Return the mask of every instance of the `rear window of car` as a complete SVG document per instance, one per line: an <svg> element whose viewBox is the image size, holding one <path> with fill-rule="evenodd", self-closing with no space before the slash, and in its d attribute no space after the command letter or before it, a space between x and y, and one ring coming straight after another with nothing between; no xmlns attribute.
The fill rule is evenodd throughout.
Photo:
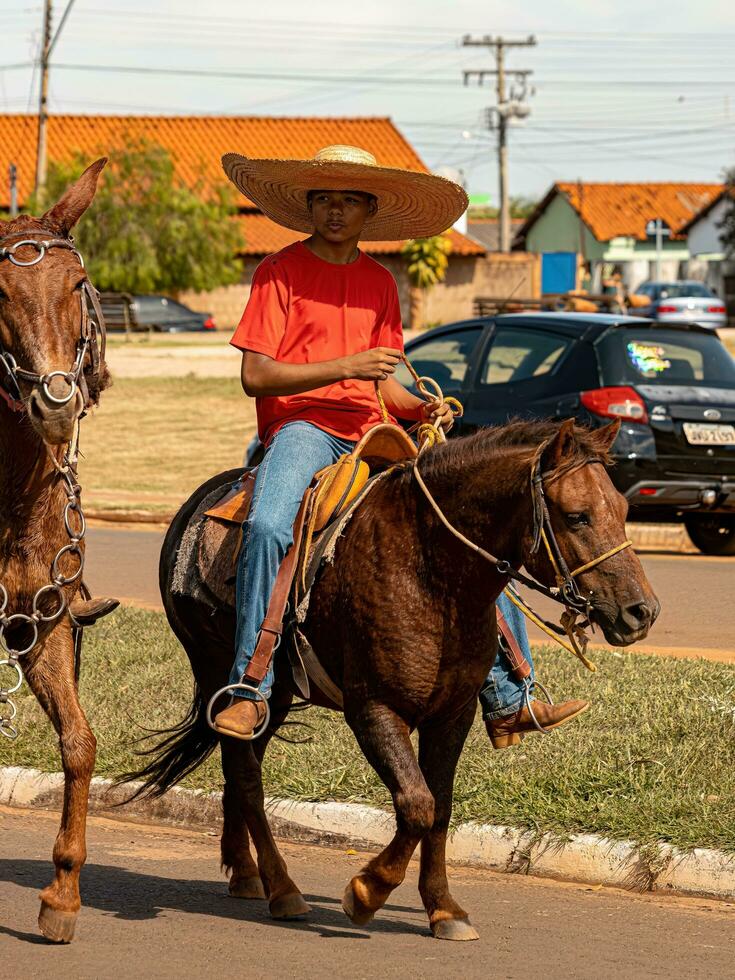
<svg viewBox="0 0 735 980"><path fill-rule="evenodd" d="M600 340L597 346L604 385L627 383L651 385L735 385L735 362L717 336L694 332L626 329L611 331Z"/></svg>
<svg viewBox="0 0 735 980"><path fill-rule="evenodd" d="M673 283L663 283L658 286L658 298L661 299L708 297L714 296L713 292L704 284L696 282L677 282Z"/></svg>

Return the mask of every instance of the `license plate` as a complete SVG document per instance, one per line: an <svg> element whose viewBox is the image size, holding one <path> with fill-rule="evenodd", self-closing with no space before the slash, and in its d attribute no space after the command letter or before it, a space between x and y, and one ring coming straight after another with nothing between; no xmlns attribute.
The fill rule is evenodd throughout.
<svg viewBox="0 0 735 980"><path fill-rule="evenodd" d="M735 426L726 424L700 423L692 423L684 422L683 428L686 439L690 444L709 445L735 445Z"/></svg>

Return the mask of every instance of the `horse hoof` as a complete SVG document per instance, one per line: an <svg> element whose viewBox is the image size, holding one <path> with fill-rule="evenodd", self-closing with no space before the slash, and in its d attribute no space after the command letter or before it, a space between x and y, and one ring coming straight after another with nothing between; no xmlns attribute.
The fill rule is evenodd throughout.
<svg viewBox="0 0 735 980"><path fill-rule="evenodd" d="M374 912L366 907L355 893L354 886L355 878L348 883L343 895L342 902L342 906L343 910L352 923L359 926L367 925L374 918Z"/></svg>
<svg viewBox="0 0 735 980"><path fill-rule="evenodd" d="M311 911L311 907L307 904L300 893L296 892L278 897L272 900L269 905L270 914L272 918L280 920L301 920L307 917Z"/></svg>
<svg viewBox="0 0 735 980"><path fill-rule="evenodd" d="M69 943L73 941L78 912L68 912L55 909L42 903L38 919L38 926L44 937L51 942L60 944Z"/></svg>
<svg viewBox="0 0 735 980"><path fill-rule="evenodd" d="M266 897L263 885L261 879L257 875L252 877L238 878L232 878L229 883L229 895L234 898L254 900L264 900Z"/></svg>
<svg viewBox="0 0 735 980"><path fill-rule="evenodd" d="M470 941L479 940L479 935L467 918L461 919L441 919L431 924L431 930L434 938L451 941Z"/></svg>

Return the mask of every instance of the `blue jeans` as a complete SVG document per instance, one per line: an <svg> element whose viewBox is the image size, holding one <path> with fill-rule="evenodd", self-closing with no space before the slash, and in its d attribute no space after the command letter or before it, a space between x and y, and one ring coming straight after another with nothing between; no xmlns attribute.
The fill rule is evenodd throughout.
<svg viewBox="0 0 735 980"><path fill-rule="evenodd" d="M236 591L237 609L236 656L229 680L232 685L239 682L251 660L280 564L292 542L292 527L304 493L316 472L352 450L354 443L336 437L307 422L290 422L279 430L267 449L257 473L250 512L243 528L243 539L237 570ZM484 717L497 717L515 712L522 699L524 686L512 677L507 658L500 653L481 696ZM508 600L501 596L499 604L529 662L530 655L523 617ZM265 697L269 696L273 681L272 664L259 689ZM240 696L255 698L251 692L233 692Z"/></svg>
<svg viewBox="0 0 735 980"><path fill-rule="evenodd" d="M507 656L501 646L494 664L479 695L483 718L488 719L496 719L513 714L521 707L524 697L524 683L515 679L511 671ZM497 601L497 606L508 624L524 656L531 668L531 673L528 679L532 692L535 672L523 614L502 592Z"/></svg>

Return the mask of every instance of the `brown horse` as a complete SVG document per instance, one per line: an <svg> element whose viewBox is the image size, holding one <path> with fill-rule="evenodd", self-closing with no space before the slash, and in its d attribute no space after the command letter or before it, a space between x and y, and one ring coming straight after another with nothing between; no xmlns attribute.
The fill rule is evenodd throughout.
<svg viewBox="0 0 735 980"><path fill-rule="evenodd" d="M402 880L415 847L421 842L420 893L435 937L460 940L478 938L465 912L450 895L445 868L445 844L450 817L455 767L475 714L478 694L497 653L495 601L509 578L447 531L407 467L385 475L358 509L338 541L333 562L325 564L314 587L303 630L327 672L343 692L345 717L367 759L392 794L397 826L393 841L350 881L343 899L343 908L353 923L366 924ZM625 539L626 502L614 488L603 465L619 426L590 431L564 423L515 423L454 440L421 456L418 465L424 481L449 521L472 541L518 568L522 563L541 584L554 585L553 569L545 551L534 547L536 519L531 484L532 468L541 468L550 521L562 557L572 569L617 548ZM168 531L161 557L161 589L169 622L189 655L198 690L188 718L154 750L160 753L141 773L148 791L160 793L198 765L214 749L217 739L204 720L207 701L226 681L233 660L234 596L228 578L238 529L226 533L202 516L236 474L230 472L208 481L184 505ZM293 698L289 670L278 658L269 729L252 743L223 737L221 745L225 784L221 863L231 874L230 895L251 898L267 895L274 918L297 918L309 912L278 851L264 811L261 763L269 739L286 718ZM612 644L630 644L646 635L659 606L633 550L617 552L575 579L591 604L591 615ZM420 733L417 759L409 735L414 728ZM257 866L249 851L249 834L257 851ZM325 703L319 692L312 690L312 702Z"/></svg>
<svg viewBox="0 0 735 980"><path fill-rule="evenodd" d="M82 411L97 403L108 376L86 305L88 287L82 262L68 234L92 201L104 159L92 165L41 219L25 215L0 224L0 385L0 539L0 596L5 600L0 611L0 632L6 665L1 668L0 689L12 686L21 669L58 733L65 779L64 805L59 833L54 847L55 879L41 894L40 929L48 939L59 942L71 941L80 905L79 874L86 857L85 828L89 785L95 761L96 742L78 700L75 672L75 650L69 606L80 588L84 549L83 524L74 469L65 470L66 446L73 440ZM12 719L7 701L0 704L3 734L13 734ZM22 717L15 722L22 732Z"/></svg>

